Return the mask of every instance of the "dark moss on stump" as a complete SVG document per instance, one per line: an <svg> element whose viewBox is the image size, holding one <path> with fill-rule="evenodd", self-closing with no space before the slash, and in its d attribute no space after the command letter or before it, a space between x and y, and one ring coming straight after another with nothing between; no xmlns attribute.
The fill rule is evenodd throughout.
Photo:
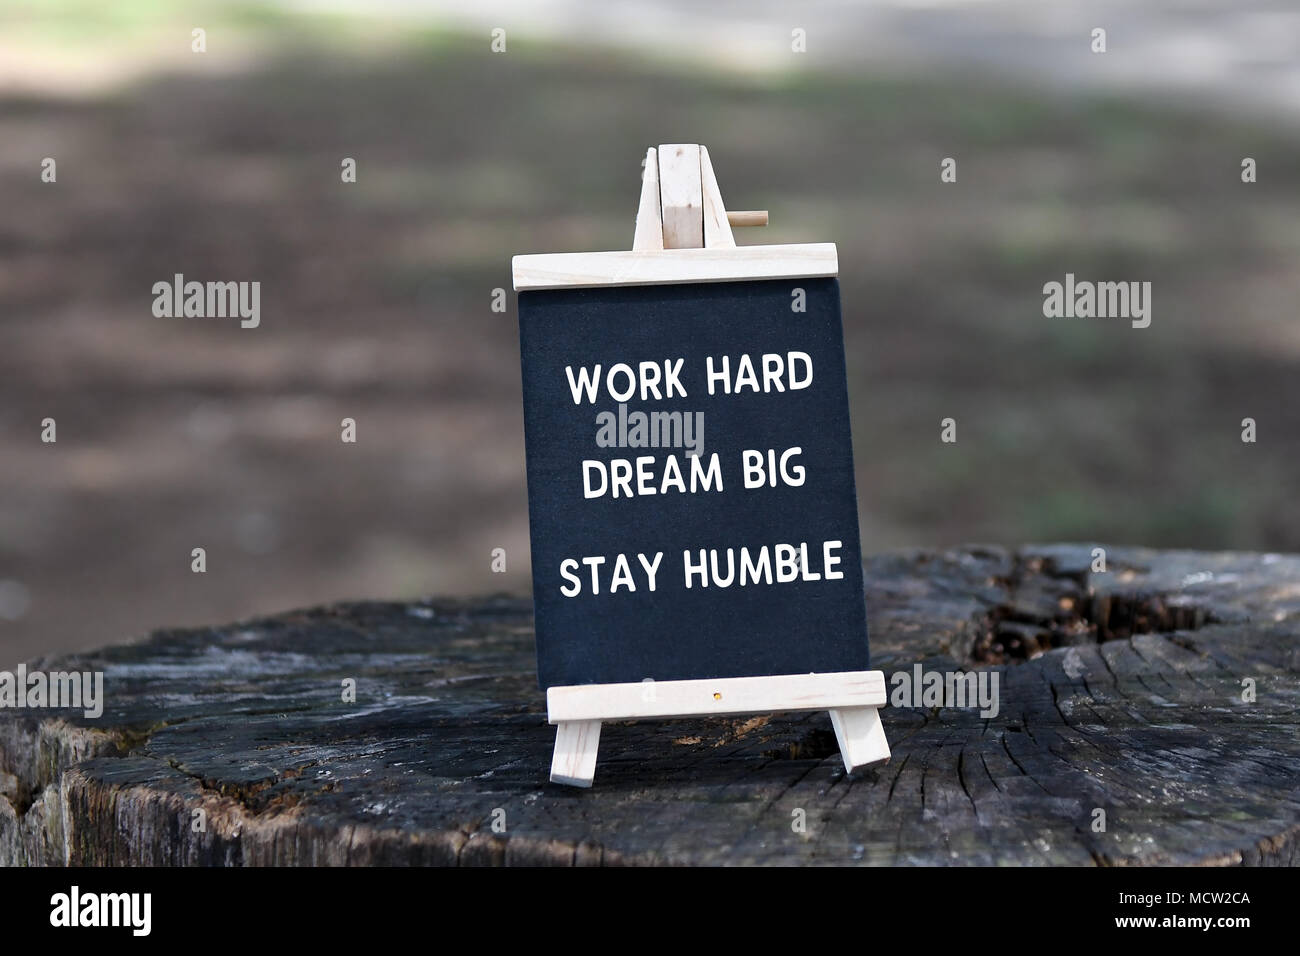
<svg viewBox="0 0 1300 956"><path fill-rule="evenodd" d="M0 710L0 864L617 864L622 863L1295 864L1300 852L1300 556L1108 549L1108 572L1093 574L1091 545L1007 550L994 547L884 555L868 560L868 597L874 664L886 672L983 668L1000 676L1000 711L987 719L975 709L891 707L882 712L894 759L884 767L846 776L825 713L606 725L593 790L563 788L546 782L554 733L535 685L530 602L518 599L346 604L214 628L158 632L137 643L31 664L32 669L106 671L107 707L98 721L51 711ZM356 680L356 703L341 699L346 678ZM801 809L805 831L791 827Z"/></svg>

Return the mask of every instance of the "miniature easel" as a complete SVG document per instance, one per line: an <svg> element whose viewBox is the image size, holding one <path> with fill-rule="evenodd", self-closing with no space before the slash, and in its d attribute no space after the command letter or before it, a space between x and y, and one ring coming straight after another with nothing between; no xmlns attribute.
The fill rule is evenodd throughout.
<svg viewBox="0 0 1300 956"><path fill-rule="evenodd" d="M767 212L726 213L706 147L693 144L677 144L648 149L632 252L519 256L514 261L515 289L649 284L668 282L833 276L839 271L834 244L736 247L730 226L767 225ZM593 782L602 721L820 710L828 710L847 771L889 760L890 752L877 709L888 700L881 671L848 672L550 687L547 692L548 720L558 728L549 780L558 783L588 788Z"/></svg>

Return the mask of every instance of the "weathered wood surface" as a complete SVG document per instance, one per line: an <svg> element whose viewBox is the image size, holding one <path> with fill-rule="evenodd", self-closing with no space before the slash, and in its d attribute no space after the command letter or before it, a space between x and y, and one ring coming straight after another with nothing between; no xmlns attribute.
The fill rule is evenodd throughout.
<svg viewBox="0 0 1300 956"><path fill-rule="evenodd" d="M921 663L926 669L992 668L1001 675L1000 714L985 720L974 709L889 707L882 711L894 756L889 766L845 776L826 714L605 725L595 787L583 792L547 783L553 738L535 682L529 601L344 604L212 629L159 632L141 642L31 666L106 670L107 708L99 721L26 711L0 713L0 861L39 864L485 864L489 863L1296 864L1300 848L1300 556L1110 550L1107 574L1089 573L1090 547L1056 546L1010 552L989 548L880 556L867 562L874 664L890 675ZM340 700L344 678L357 680L357 703ZM1095 807L1107 813L1104 833L1093 830ZM1244 679L1255 681L1255 702L1243 700ZM197 808L206 812L205 831L194 830ZM791 826L802 809L806 832Z"/></svg>

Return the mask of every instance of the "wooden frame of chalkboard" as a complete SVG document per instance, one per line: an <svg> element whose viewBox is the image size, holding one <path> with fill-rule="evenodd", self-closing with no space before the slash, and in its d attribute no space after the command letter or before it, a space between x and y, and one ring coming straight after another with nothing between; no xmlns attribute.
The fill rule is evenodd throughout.
<svg viewBox="0 0 1300 956"><path fill-rule="evenodd" d="M837 250L833 243L736 247L731 225L766 225L766 212L726 212L706 147L694 144L672 144L648 149L632 251L523 255L512 259L515 291L731 282L774 279L834 279L838 274ZM877 709L888 700L883 672L868 670L546 686L549 722L558 728L549 779L556 783L588 788L593 782L602 721L822 710L827 710L848 772L888 760L890 752Z"/></svg>

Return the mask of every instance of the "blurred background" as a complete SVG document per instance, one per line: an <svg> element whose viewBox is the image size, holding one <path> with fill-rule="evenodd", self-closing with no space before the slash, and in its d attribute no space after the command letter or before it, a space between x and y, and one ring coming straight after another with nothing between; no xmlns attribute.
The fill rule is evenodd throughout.
<svg viewBox="0 0 1300 956"><path fill-rule="evenodd" d="M1214 549L1298 550L1300 328L1300 9L1284 0L1101 2L700 3L644 0L188 3L139 0L5 0L0 26L0 668L48 651L100 645L164 626L216 623L335 599L530 590L516 312L491 312L492 289L509 286L513 253L629 248L645 147L663 142L706 143L728 207L770 209L771 227L737 232L743 243L838 242L863 538L867 551L968 542L1090 541ZM261 281L261 328L242 330L237 321L154 318L152 285L179 272L192 279ZM1152 281L1153 324L1044 318L1042 286L1070 272L1082 279ZM939 443L940 419L957 418L958 444ZM507 550L507 574L490 573L491 549ZM1257 419L1258 443L1241 443L1242 418ZM1241 183L1242 158L1258 161L1258 183ZM957 159L958 182L939 182L944 157ZM190 572L192 548L207 549L207 573ZM357 183L341 183L342 158L357 159ZM57 183L40 181L42 158L57 159ZM357 443L340 442L342 418L357 420ZM41 443L42 419L57 420L57 444ZM1107 30L1107 53L1091 52L1093 27ZM193 28L206 30L207 53L191 52ZM506 30L506 53L489 49L495 27ZM806 30L807 53L791 51L794 29Z"/></svg>

